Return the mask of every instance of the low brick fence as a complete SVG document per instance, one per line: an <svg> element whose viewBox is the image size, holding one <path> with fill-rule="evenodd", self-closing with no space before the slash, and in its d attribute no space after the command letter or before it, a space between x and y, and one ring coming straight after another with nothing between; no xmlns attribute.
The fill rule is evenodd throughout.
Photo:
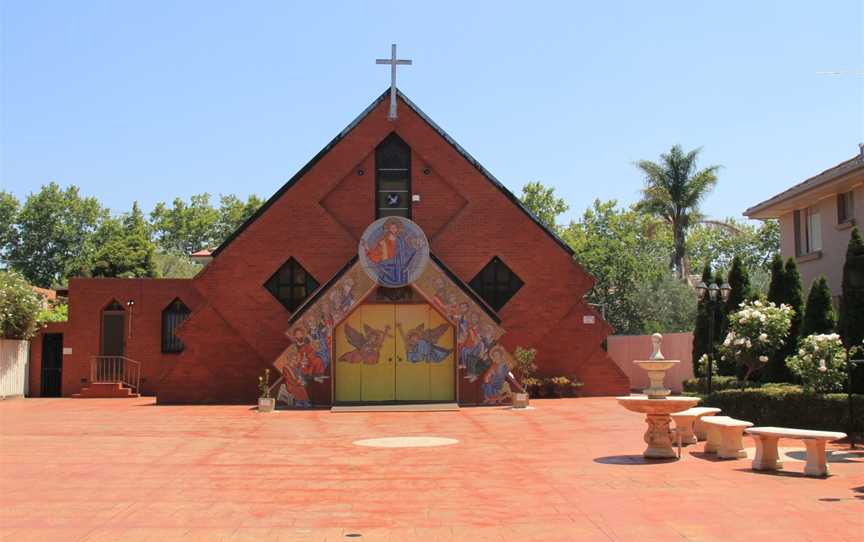
<svg viewBox="0 0 864 542"><path fill-rule="evenodd" d="M649 384L646 372L632 362L638 359L648 359L653 349L650 335L614 335L608 337L608 354L628 377L630 381L630 387L634 390L642 390ZM681 362L667 371L665 385L675 393L681 393L683 380L694 378L692 364L692 349L693 333L663 333L662 353L666 359L676 359Z"/></svg>

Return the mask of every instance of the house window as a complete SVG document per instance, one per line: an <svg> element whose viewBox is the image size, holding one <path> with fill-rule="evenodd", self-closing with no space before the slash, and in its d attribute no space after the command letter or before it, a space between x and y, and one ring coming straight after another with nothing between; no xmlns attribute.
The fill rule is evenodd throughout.
<svg viewBox="0 0 864 542"><path fill-rule="evenodd" d="M492 308L497 312L515 295L525 283L514 273L496 256L470 281L469 286Z"/></svg>
<svg viewBox="0 0 864 542"><path fill-rule="evenodd" d="M815 252L820 251L822 247L821 230L821 216L818 207L810 207L802 211L795 210L794 215L794 226L795 246L796 256L806 255Z"/></svg>
<svg viewBox="0 0 864 542"><path fill-rule="evenodd" d="M175 298L162 312L161 321L162 332L161 333L161 348L163 353L181 353L184 349L184 343L176 336L175 332L178 326L189 317L191 311L179 298Z"/></svg>
<svg viewBox="0 0 864 542"><path fill-rule="evenodd" d="M301 266L294 258L290 258L283 266L272 275L264 285L266 289L290 311L292 312L304 302L310 294L314 292L319 286L318 281Z"/></svg>
<svg viewBox="0 0 864 542"><path fill-rule="evenodd" d="M837 194L838 225L850 222L854 220L855 213L854 210L854 195L852 191Z"/></svg>
<svg viewBox="0 0 864 542"><path fill-rule="evenodd" d="M411 217L411 181L410 174L411 152L407 144L393 132L375 149L376 185L376 218L391 216Z"/></svg>
<svg viewBox="0 0 864 542"><path fill-rule="evenodd" d="M806 226L807 234L806 238L807 244L807 252L810 253L818 251L822 249L821 230L821 216L818 208L813 207L806 209Z"/></svg>

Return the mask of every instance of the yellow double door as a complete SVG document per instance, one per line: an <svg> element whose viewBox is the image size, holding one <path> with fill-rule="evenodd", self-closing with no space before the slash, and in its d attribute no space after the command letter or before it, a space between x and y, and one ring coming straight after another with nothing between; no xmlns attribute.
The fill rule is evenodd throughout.
<svg viewBox="0 0 864 542"><path fill-rule="evenodd" d="M336 328L334 336L335 356L335 402L455 401L455 344L453 328L445 319L427 304L396 305L382 304L362 305Z"/></svg>

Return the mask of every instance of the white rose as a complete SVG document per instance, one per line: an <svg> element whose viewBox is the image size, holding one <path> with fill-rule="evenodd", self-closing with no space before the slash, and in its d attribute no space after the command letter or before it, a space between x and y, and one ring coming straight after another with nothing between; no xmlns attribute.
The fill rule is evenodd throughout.
<svg viewBox="0 0 864 542"><path fill-rule="evenodd" d="M804 356L806 352L805 351L803 348L801 350L800 348L798 352L800 356Z"/></svg>
<svg viewBox="0 0 864 542"><path fill-rule="evenodd" d="M767 363L769 360L769 358L768 357L763 355L759 357L759 361L763 363Z"/></svg>
<svg viewBox="0 0 864 542"><path fill-rule="evenodd" d="M763 333L759 335L759 340L763 342L767 342L768 338L767 334L765 333Z"/></svg>
<svg viewBox="0 0 864 542"><path fill-rule="evenodd" d="M827 367L823 358L819 363L819 368L817 369L821 372L825 372L827 371Z"/></svg>

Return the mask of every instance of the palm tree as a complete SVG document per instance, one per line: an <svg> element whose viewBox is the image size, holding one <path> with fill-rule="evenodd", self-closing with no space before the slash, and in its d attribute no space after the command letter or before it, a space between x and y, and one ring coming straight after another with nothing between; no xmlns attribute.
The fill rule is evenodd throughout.
<svg viewBox="0 0 864 542"><path fill-rule="evenodd" d="M699 209L700 203L717 183L717 172L721 166L715 165L697 171L697 160L701 147L685 153L679 145L674 145L669 152L660 156L660 163L644 160L637 162L636 166L645 173L645 186L642 191L642 199L637 205L637 209L654 215L668 223L673 230L674 250L670 262L671 267L683 280L687 272L685 264L686 248L685 243L688 227L702 219Z"/></svg>

